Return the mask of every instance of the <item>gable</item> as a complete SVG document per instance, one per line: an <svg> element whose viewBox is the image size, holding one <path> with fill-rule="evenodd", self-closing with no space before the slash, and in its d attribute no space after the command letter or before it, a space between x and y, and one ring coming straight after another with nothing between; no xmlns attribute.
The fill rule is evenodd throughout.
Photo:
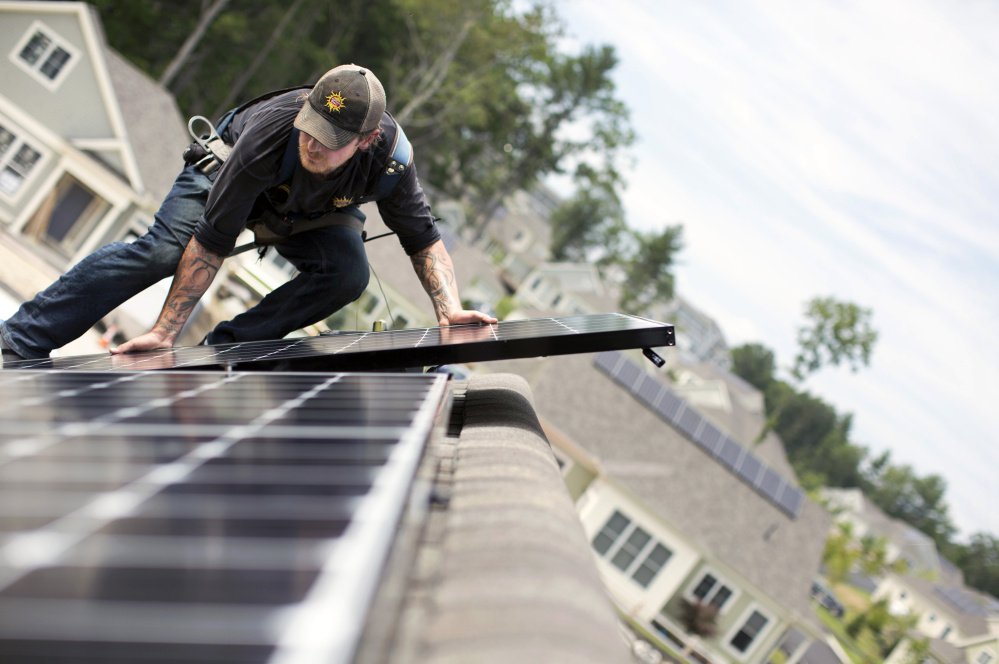
<svg viewBox="0 0 999 664"><path fill-rule="evenodd" d="M3 93L11 102L30 111L33 118L57 134L68 139L110 138L116 135L113 119L108 108L100 73L101 59L98 53L87 6L81 3L15 3L0 3L2 50L0 61L0 76L4 81Z"/></svg>

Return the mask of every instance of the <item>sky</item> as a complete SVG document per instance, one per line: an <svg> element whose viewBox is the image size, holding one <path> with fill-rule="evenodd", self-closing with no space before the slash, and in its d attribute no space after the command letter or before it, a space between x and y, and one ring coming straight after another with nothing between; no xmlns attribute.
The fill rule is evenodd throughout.
<svg viewBox="0 0 999 664"><path fill-rule="evenodd" d="M756 341L774 350L780 367L792 362L806 301L827 295L872 309L879 338L870 367L857 372L828 367L807 380L805 389L853 416L852 441L877 453L890 449L894 464L910 464L919 475L940 474L946 481L950 516L962 536L984 531L999 535L999 448L997 444L999 300L999 4L989 0L706 0L557 0L555 7L567 28L569 49L584 44L612 44L621 60L613 76L638 136L622 197L632 227L649 230L682 223L686 242L676 270L678 292L718 322L730 346Z"/></svg>

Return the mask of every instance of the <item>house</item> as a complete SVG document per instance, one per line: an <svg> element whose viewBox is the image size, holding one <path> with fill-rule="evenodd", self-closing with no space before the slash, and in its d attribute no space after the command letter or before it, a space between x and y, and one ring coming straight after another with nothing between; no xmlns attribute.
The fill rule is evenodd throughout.
<svg viewBox="0 0 999 664"><path fill-rule="evenodd" d="M678 349L686 361L710 363L715 364L724 370L730 368L730 359L729 350L724 336L716 321L684 297L678 295L670 302L655 307L649 313L650 317L659 320L668 320L674 323L678 333L677 337Z"/></svg>
<svg viewBox="0 0 999 664"><path fill-rule="evenodd" d="M854 536L858 539L868 536L885 539L886 545L886 555L888 564L900 560L905 561L910 574L958 586L964 581L960 571L940 555L932 538L901 520L890 517L866 498L859 488L823 488L820 495L839 522L849 523Z"/></svg>
<svg viewBox="0 0 999 664"><path fill-rule="evenodd" d="M152 222L153 215L182 165L181 153L189 141L182 118L171 95L107 46L96 10L83 2L0 2L0 77L4 82L0 97L0 281L20 299L30 298L72 264L104 243L138 237ZM162 304L163 290L152 298Z"/></svg>
<svg viewBox="0 0 999 664"><path fill-rule="evenodd" d="M895 615L911 615L917 618L912 637L895 649L902 653L910 649L912 640L921 637L929 640L932 655L940 662L954 661L971 664L984 664L999 661L999 600L961 585L929 581L914 575L889 574L881 582L872 597L876 600L887 599L889 610ZM902 661L900 654L893 653L889 661Z"/></svg>
<svg viewBox="0 0 999 664"><path fill-rule="evenodd" d="M515 292L514 296L522 315L543 314L568 315L613 311L617 309L617 295L603 280L595 267L589 263L545 262L530 271Z"/></svg>
<svg viewBox="0 0 999 664"><path fill-rule="evenodd" d="M501 277L510 292L516 291L527 278L529 273L543 263L549 260L551 239L550 216L559 203L557 195L543 186L530 193L521 191L515 192L506 197L503 202L481 230L474 231L466 227L456 227L463 238L489 257L493 264L497 266Z"/></svg>
<svg viewBox="0 0 999 664"><path fill-rule="evenodd" d="M684 400L660 374L648 374L645 359L618 353L490 364L488 368L522 374L531 385L538 411L558 457L602 575L624 620L652 643L697 662L767 662L778 650L788 662L831 661L818 653L829 651L808 599L811 583L817 572L830 519L821 507L804 498L786 462L759 456L751 442L762 426L762 418L746 416L741 396L713 397L705 407ZM691 437L707 431L735 455L715 457ZM698 635L689 618L691 610L712 614L713 636ZM671 404L678 419L670 423L650 405ZM733 395L749 388L743 382L730 382ZM774 497L796 497L790 509ZM708 381L725 375L715 367Z"/></svg>

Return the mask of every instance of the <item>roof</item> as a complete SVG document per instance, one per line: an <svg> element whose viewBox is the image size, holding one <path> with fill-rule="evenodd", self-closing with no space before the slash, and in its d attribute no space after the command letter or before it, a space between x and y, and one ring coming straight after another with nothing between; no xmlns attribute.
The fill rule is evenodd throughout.
<svg viewBox="0 0 999 664"><path fill-rule="evenodd" d="M956 626L961 636L966 638L989 633L989 620L999 620L999 600L987 594L978 592L962 586L927 581L917 576L892 574L891 576L899 583L916 592L926 600L945 612L957 622Z"/></svg>
<svg viewBox="0 0 999 664"><path fill-rule="evenodd" d="M776 472L793 484L798 485L797 479L780 438L770 430L759 443L755 442L765 425L763 397L759 390L729 371L707 362L684 362L678 352L670 358L680 374L692 375L694 380L687 379L686 385L675 385L674 390L688 402L693 402L699 412L725 431L736 440L745 443ZM722 393L721 405L715 405L708 399L697 400L690 386L692 382L709 383L717 391Z"/></svg>
<svg viewBox="0 0 999 664"><path fill-rule="evenodd" d="M624 487L705 552L734 570L765 594L806 621L814 620L807 594L817 569L831 519L820 506L806 500L798 517L792 520L643 406L593 366L593 356L582 356L494 363L489 368L521 374L530 382L539 415L550 421L597 460L608 478Z"/></svg>
<svg viewBox="0 0 999 664"><path fill-rule="evenodd" d="M824 497L835 505L851 512L865 523L874 535L884 537L899 549L901 557L908 561L915 572L927 572L939 575L942 581L951 584L961 584L963 580L960 570L949 563L945 565L932 538L904 521L891 517L873 503L857 488L827 488L822 491Z"/></svg>
<svg viewBox="0 0 999 664"><path fill-rule="evenodd" d="M599 576L583 529L533 408L529 388L519 375L473 376L463 393L457 383L452 428L460 428L460 436L437 447L436 494L446 496L445 507L432 516L423 545L423 584L409 587L406 609L398 623L405 629L392 661L417 661L432 664L531 662L564 662L603 664L630 660L610 599Z"/></svg>
<svg viewBox="0 0 999 664"><path fill-rule="evenodd" d="M128 137L146 192L157 201L162 200L170 190L174 180L183 166L182 154L190 139L173 96L165 89L113 50L105 46L104 53L109 75L122 116Z"/></svg>

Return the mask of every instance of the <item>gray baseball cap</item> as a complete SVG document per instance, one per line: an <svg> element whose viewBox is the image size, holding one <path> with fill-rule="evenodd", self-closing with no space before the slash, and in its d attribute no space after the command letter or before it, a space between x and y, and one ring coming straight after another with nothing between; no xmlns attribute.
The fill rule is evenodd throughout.
<svg viewBox="0 0 999 664"><path fill-rule="evenodd" d="M385 110L386 100L383 86L371 71L353 64L337 66L322 76L308 96L294 122L295 127L312 136L329 149L341 149L353 139L378 127Z"/></svg>

